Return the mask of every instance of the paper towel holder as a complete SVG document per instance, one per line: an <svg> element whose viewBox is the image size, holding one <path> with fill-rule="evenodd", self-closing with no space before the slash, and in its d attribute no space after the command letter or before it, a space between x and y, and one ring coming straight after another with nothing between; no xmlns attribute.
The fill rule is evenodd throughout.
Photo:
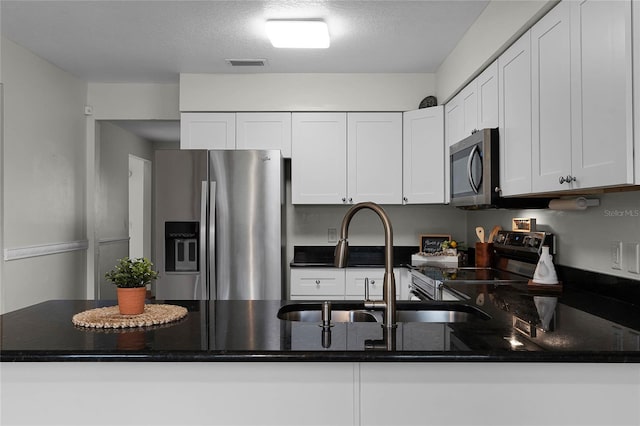
<svg viewBox="0 0 640 426"><path fill-rule="evenodd" d="M590 199L583 197L574 197L572 198L566 198L554 199L549 202L549 209L556 210L584 210L590 207L600 206L600 199Z"/></svg>

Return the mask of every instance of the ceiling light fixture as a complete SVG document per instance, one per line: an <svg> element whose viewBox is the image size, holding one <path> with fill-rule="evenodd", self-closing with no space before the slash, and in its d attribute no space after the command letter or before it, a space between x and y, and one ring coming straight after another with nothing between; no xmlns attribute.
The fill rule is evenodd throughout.
<svg viewBox="0 0 640 426"><path fill-rule="evenodd" d="M277 48L328 48L330 44L329 34L327 24L321 20L269 20L265 23L268 36L273 46Z"/></svg>

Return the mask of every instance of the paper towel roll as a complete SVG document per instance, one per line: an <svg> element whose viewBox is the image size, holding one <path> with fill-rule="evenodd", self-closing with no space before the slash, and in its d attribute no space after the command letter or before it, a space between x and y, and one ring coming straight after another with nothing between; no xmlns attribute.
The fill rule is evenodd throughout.
<svg viewBox="0 0 640 426"><path fill-rule="evenodd" d="M553 210L584 210L590 206L595 206L599 205L599 200L590 200L583 197L576 197L578 198L564 199L554 199L549 202L549 208Z"/></svg>

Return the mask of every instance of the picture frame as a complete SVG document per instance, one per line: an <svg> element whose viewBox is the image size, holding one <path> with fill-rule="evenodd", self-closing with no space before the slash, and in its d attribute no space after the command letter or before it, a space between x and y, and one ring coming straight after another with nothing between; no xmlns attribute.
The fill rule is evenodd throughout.
<svg viewBox="0 0 640 426"><path fill-rule="evenodd" d="M423 234L419 236L419 242L420 252L425 253L435 253L441 251L441 246L442 242L447 241L451 241L451 235L445 234Z"/></svg>

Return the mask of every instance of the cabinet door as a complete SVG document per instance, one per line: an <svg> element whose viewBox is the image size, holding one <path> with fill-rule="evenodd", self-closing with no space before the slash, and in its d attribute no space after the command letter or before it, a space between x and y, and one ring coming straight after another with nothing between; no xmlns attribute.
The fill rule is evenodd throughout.
<svg viewBox="0 0 640 426"><path fill-rule="evenodd" d="M460 94L458 94L447 103L445 107L445 130L446 146L447 148L457 142L464 138L465 134L464 125L464 113Z"/></svg>
<svg viewBox="0 0 640 426"><path fill-rule="evenodd" d="M580 71L573 78L573 128L576 133L572 156L572 175L576 178L573 188L582 188L633 183L632 91L631 66L631 1L572 1L572 68Z"/></svg>
<svg viewBox="0 0 640 426"><path fill-rule="evenodd" d="M369 295L372 300L381 299L383 296L384 268L348 268L345 274L345 292L347 300L364 300L365 289L365 280L369 279ZM400 268L394 268L394 272L396 287L396 295L400 296L401 285Z"/></svg>
<svg viewBox="0 0 640 426"><path fill-rule="evenodd" d="M478 129L478 101L476 80L474 80L465 87L460 93L463 117L463 133L462 138L466 137L476 130Z"/></svg>
<svg viewBox="0 0 640 426"><path fill-rule="evenodd" d="M497 128L499 124L498 115L498 65L496 60L491 65L484 70L476 79L477 103L477 129L492 128Z"/></svg>
<svg viewBox="0 0 640 426"><path fill-rule="evenodd" d="M413 111L405 112L403 116L403 203L408 204L445 203L445 181L444 168L446 159L444 149L444 109L442 105Z"/></svg>
<svg viewBox="0 0 640 426"><path fill-rule="evenodd" d="M292 204L341 204L346 202L347 157L346 150L346 113L292 113Z"/></svg>
<svg viewBox="0 0 640 426"><path fill-rule="evenodd" d="M290 291L292 300L299 299L313 299L322 296L326 299L327 296L335 300L339 300L344 299L345 291L345 270L337 268L291 268L291 289Z"/></svg>
<svg viewBox="0 0 640 426"><path fill-rule="evenodd" d="M383 204L402 204L402 113L348 113L348 168L348 193L349 201L356 203L366 201L371 201Z"/></svg>
<svg viewBox="0 0 640 426"><path fill-rule="evenodd" d="M571 149L572 141L571 118L571 49L570 2L561 2L531 28L532 78L532 189L535 193L569 189L568 183L560 183L559 178L571 175Z"/></svg>
<svg viewBox="0 0 640 426"><path fill-rule="evenodd" d="M450 202L450 180L449 147L459 141L464 137L464 117L460 94L458 94L445 105L445 147L444 151L445 161L445 203Z"/></svg>
<svg viewBox="0 0 640 426"><path fill-rule="evenodd" d="M276 149L281 150L283 158L291 158L291 113L287 112L267 113L236 113L236 120L237 133L236 144L236 149Z"/></svg>
<svg viewBox="0 0 640 426"><path fill-rule="evenodd" d="M235 149L235 113L181 113L181 134L180 145L181 149Z"/></svg>
<svg viewBox="0 0 640 426"><path fill-rule="evenodd" d="M531 193L531 72L530 49L530 32L527 32L499 57L498 61L499 73L499 101L500 165L500 185L503 196Z"/></svg>

